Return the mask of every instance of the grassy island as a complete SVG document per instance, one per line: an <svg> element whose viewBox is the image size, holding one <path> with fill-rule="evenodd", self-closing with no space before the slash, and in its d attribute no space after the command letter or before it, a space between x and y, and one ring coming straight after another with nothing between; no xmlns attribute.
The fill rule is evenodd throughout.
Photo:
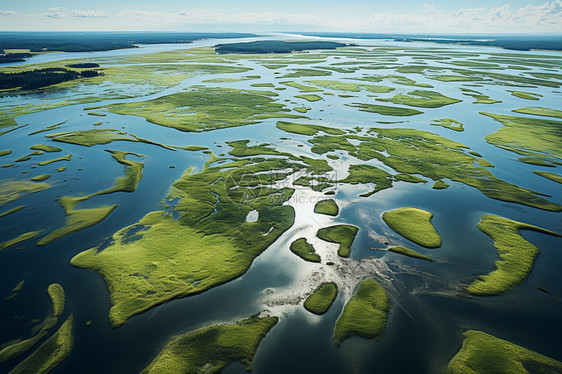
<svg viewBox="0 0 562 374"><path fill-rule="evenodd" d="M551 180L558 183L562 184L562 176L559 174L549 172L541 171L534 171L532 172L543 177Z"/></svg>
<svg viewBox="0 0 562 374"><path fill-rule="evenodd" d="M304 305L305 309L315 314L320 315L324 314L330 307L335 299L337 295L338 291L337 285L333 282L325 283L321 285L305 300Z"/></svg>
<svg viewBox="0 0 562 374"><path fill-rule="evenodd" d="M412 242L428 248L436 248L441 246L441 239L431 222L433 215L434 214L421 209L409 207L404 207L383 213L382 217L386 224L396 232Z"/></svg>
<svg viewBox="0 0 562 374"><path fill-rule="evenodd" d="M552 155L562 159L562 149L558 146L561 141L561 136L559 130L562 126L561 121L528 117L498 115L489 113L480 113L494 119L504 125L504 127L493 133L486 136L487 142L496 146L522 155L544 157L545 155Z"/></svg>
<svg viewBox="0 0 562 374"><path fill-rule="evenodd" d="M389 302L388 297L384 289L376 280L370 278L363 281L350 301L345 306L335 325L333 339L334 343L338 346L342 344L347 338L357 335L366 338L372 338L382 336L386 328L387 317L389 309Z"/></svg>
<svg viewBox="0 0 562 374"><path fill-rule="evenodd" d="M410 116L420 114L424 112L414 109L391 106L368 104L353 103L355 104L345 104L348 106L359 108L359 110L372 113L377 113L382 115L399 116Z"/></svg>
<svg viewBox="0 0 562 374"><path fill-rule="evenodd" d="M533 267L535 260L539 254L539 249L526 240L519 234L519 230L530 230L555 236L562 237L562 235L558 233L532 225L527 224L496 216L487 215L482 217L478 224L478 228L490 237L493 241L494 246L497 250L501 259L495 262L497 269L486 275L483 275L478 279L472 282L466 289L470 294L482 296L487 296L503 294L526 279Z"/></svg>
<svg viewBox="0 0 562 374"><path fill-rule="evenodd" d="M56 333L39 346L37 350L15 367L10 373L14 374L35 373L40 374L49 372L57 366L69 355L73 345L72 328L72 316L70 316L63 324Z"/></svg>
<svg viewBox="0 0 562 374"><path fill-rule="evenodd" d="M59 148L52 146L40 144L38 144L31 146L30 149L35 150L37 150L47 152L59 152L63 150Z"/></svg>
<svg viewBox="0 0 562 374"><path fill-rule="evenodd" d="M351 253L351 247L359 228L355 226L341 224L319 229L317 233L317 237L325 241L339 244L338 255L342 257L349 257Z"/></svg>
<svg viewBox="0 0 562 374"><path fill-rule="evenodd" d="M114 113L139 116L143 117L151 123L184 131L208 131L223 128L242 126L257 123L262 120L270 118L302 118L286 113L291 110L285 108L283 104L276 103L273 97L278 95L274 92L212 87L195 86L187 90L147 101L111 105L106 109Z"/></svg>
<svg viewBox="0 0 562 374"><path fill-rule="evenodd" d="M173 210L179 214L178 220L162 210L149 213L137 223L116 232L111 238L108 246L102 250L97 247L78 254L71 261L72 265L98 272L104 279L109 288L111 301L110 320L113 326L119 326L132 316L171 299L199 293L243 275L250 267L254 259L292 225L294 220L294 208L283 204L291 197L293 190L287 188L277 189L270 187L271 183L286 178L287 172L263 173L266 171L305 167L283 159L245 159L209 166L215 158L211 158L203 171L194 174L190 168L172 185L169 195L169 199L180 198ZM260 214L256 222L246 222L247 213L254 210Z"/></svg>
<svg viewBox="0 0 562 374"><path fill-rule="evenodd" d="M323 214L333 216L337 216L339 213L339 208L334 199L327 199L326 200L322 200L316 203L314 208L314 212L319 214Z"/></svg>
<svg viewBox="0 0 562 374"><path fill-rule="evenodd" d="M429 257L422 255L419 253L411 249L405 247L399 246L394 246L396 247L392 247L388 248L388 251L401 254L410 257L424 260L428 261L432 261L433 260Z"/></svg>
<svg viewBox="0 0 562 374"><path fill-rule="evenodd" d="M46 336L51 329L57 324L58 318L63 310L65 301L64 290L59 284L52 284L48 286L47 292L51 301L53 309L53 313L44 320L34 331L31 337L23 340L19 339L0 350L0 364L8 361L23 354L29 350L42 339ZM18 292L23 286L23 280L14 288L13 292ZM26 371L25 372L34 373L37 371Z"/></svg>
<svg viewBox="0 0 562 374"><path fill-rule="evenodd" d="M460 132L464 131L463 125L464 124L460 122L453 119L448 118L444 118L442 119L436 120L431 123L431 125L437 126L441 126L448 129Z"/></svg>
<svg viewBox="0 0 562 374"><path fill-rule="evenodd" d="M1 206L11 201L13 201L30 194L44 190L50 187L48 183L36 183L28 181L20 181L8 180L4 179L0 181L0 206Z"/></svg>
<svg viewBox="0 0 562 374"><path fill-rule="evenodd" d="M430 108L437 108L463 101L461 100L447 97L437 92L431 91L416 90L408 93L408 95L399 94L389 99L377 98L376 101L391 102L395 104L399 104L417 107Z"/></svg>
<svg viewBox="0 0 562 374"><path fill-rule="evenodd" d="M321 131L331 135L341 135L345 134L345 131L336 128L332 128L318 125L312 125L295 123L283 121L278 121L276 127L284 131L298 134L312 136L316 134Z"/></svg>
<svg viewBox="0 0 562 374"><path fill-rule="evenodd" d="M515 373L528 374L529 372L544 373L558 373L562 372L562 362L560 362L535 352L485 333L480 331L470 330L463 334L465 338L461 349L453 358L449 363L447 373L452 374L502 373Z"/></svg>
<svg viewBox="0 0 562 374"><path fill-rule="evenodd" d="M300 238L291 243L290 248L291 252L297 255L303 259L310 262L321 262L321 258L316 252L314 246L307 241L306 238Z"/></svg>
<svg viewBox="0 0 562 374"><path fill-rule="evenodd" d="M216 325L202 328L179 336L168 343L154 360L140 373L144 374L159 373L217 373L233 362L241 362L249 372L252 367L252 361L260 343L266 335L278 322L278 317L259 317L255 316L232 324Z"/></svg>
<svg viewBox="0 0 562 374"><path fill-rule="evenodd" d="M65 295L63 287L59 283L54 283L48 286L47 291L51 301L53 307L53 311L52 315L56 317L61 315L64 308L65 302Z"/></svg>
<svg viewBox="0 0 562 374"><path fill-rule="evenodd" d="M488 170L475 164L478 159L471 155L465 153L466 146L432 133L413 129L397 128L384 129L380 128L371 128L368 136L349 135L345 136L336 136L322 135L316 136L309 141L313 144L312 153L323 154L339 150L346 151L351 155L365 161L376 159L401 174L418 174L436 181L446 179L461 183L478 189L485 195L493 199L522 204L550 211L562 211L562 206L547 200L541 194L506 182L496 177ZM351 165L350 170L350 176L339 182L362 183L360 179L364 178L365 170L359 172L359 169L368 169L374 173L373 177L367 178L378 184L375 191L386 187L391 187L393 176L386 171L370 165ZM552 140L549 144L550 149L555 149L556 140ZM530 137L525 133L525 140ZM353 169L357 169L354 176ZM349 141L355 141L354 145Z"/></svg>

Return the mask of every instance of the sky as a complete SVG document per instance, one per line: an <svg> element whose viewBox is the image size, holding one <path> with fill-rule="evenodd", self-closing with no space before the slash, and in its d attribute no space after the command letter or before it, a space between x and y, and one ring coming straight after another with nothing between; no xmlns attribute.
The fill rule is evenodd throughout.
<svg viewBox="0 0 562 374"><path fill-rule="evenodd" d="M384 33L489 33L523 34L550 33L562 34L562 0L516 0L512 1L480 0L463 1L459 0L401 0L397 1L361 0L286 0L280 1L258 0L210 0L204 1L170 0L0 0L0 31L129 31L242 32L361 32Z"/></svg>

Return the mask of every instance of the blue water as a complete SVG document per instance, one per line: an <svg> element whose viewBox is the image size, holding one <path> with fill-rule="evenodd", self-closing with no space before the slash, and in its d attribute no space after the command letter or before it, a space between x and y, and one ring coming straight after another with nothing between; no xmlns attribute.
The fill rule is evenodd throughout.
<svg viewBox="0 0 562 374"><path fill-rule="evenodd" d="M142 118L109 113L104 117L89 116L84 108L115 103L142 101L168 95L211 78L261 75L260 79L211 86L257 89L250 84L271 82L287 88L275 99L291 108L303 105L310 108L308 123L350 129L357 126L390 128L398 126L428 131L465 144L496 166L490 171L503 180L552 196L549 200L562 204L561 186L532 173L533 169L560 173L560 167L548 168L517 162L519 156L486 143L484 136L500 129L502 124L477 113L481 111L509 115L513 109L532 105L560 109L560 89L542 87L509 89L540 93L545 97L536 102L515 98L501 86L470 87L471 82L444 83L415 74L398 74L436 87L431 90L465 101L410 117L390 117L358 111L343 104L378 102L366 92L352 93L352 98L322 95L323 101L312 103L293 97L299 90L277 83L289 80L304 84L309 80L395 74L393 69L361 70L351 74L333 73L331 77L278 78L295 67L271 70L252 60L242 63L254 70L247 73L191 77L168 89L135 98L106 100L40 111L15 118L19 124L30 124L0 137L0 149L11 149L15 152L0 159L4 165L30 152L29 146L39 143L50 144L63 148L63 152L45 154L0 170L0 179L24 179L48 172L52 187L1 206L1 212L23 204L27 208L0 220L0 243L30 230L41 229L45 234L64 225L64 211L56 201L56 197L85 195L111 187L115 178L123 175L124 167L113 160L107 149L139 153L144 157L127 156L144 163L143 178L135 192L97 196L79 205L83 208L118 203L118 208L99 224L37 248L33 239L0 252L0 295L8 296L17 283L25 278L25 285L14 300L0 302L2 343L28 335L34 318L42 319L51 312L45 287L56 281L65 288L67 303L63 317L74 314L74 347L71 355L52 373L135 373L143 369L173 336L213 323L240 319L266 310L282 318L262 342L254 360L255 373L320 372L333 373L396 372L439 373L461 346L463 328L481 330L562 361L559 337L562 331L559 320L562 309L561 239L526 231L522 235L540 248L540 255L529 278L506 295L487 298L464 298L458 290L478 276L492 271L498 255L489 238L475 227L484 214L498 215L562 232L561 214L489 199L474 188L450 181L447 190L432 190L431 184L394 183L394 187L364 199L358 196L374 186L340 185L336 197L342 208L339 216L333 219L312 214L312 202L297 203L297 224L255 260L250 270L242 277L201 294L164 303L132 318L116 330L108 322L109 294L102 278L96 273L71 267L68 261L78 253L102 243L117 230L136 223L148 212L165 209L167 191L189 166L201 169L208 156L202 152L174 151L143 143L121 142L87 147L50 141L45 134L96 128L115 128L162 144L179 146L196 145L207 146L216 154L228 152L225 142L249 138L253 144L270 143L283 152L314 157L308 137L286 133L276 128L274 118L258 124L199 133L187 133L149 123ZM350 223L360 227L349 263L378 266L374 272L338 278L347 283L328 313L321 317L313 316L301 307L302 301L270 303L276 298L292 294L294 300L309 291L315 271L333 278L334 272L305 263L287 249L292 240L304 235L321 244L313 235L318 228L332 223ZM386 333L373 341L354 337L337 349L331 342L334 323L355 285L354 280L371 275L385 284L392 302ZM435 213L433 222L444 243L439 249L425 249L407 241L387 227L381 219L382 212L404 206L415 206ZM45 62L68 58L101 58L118 62L123 56L213 45L213 40L184 45L144 46L138 49L82 54L50 54L32 58L30 62ZM35 105L62 100L73 94L72 90L12 96L0 102L0 110L8 110L9 105ZM433 258L435 262L425 262L384 251L388 244L405 245ZM430 44L359 40L357 45L428 49ZM446 51L461 51L483 58L503 50L478 47L438 46ZM466 86L503 102L491 105L476 104L459 89ZM428 124L433 120L449 116L464 123L465 132L460 133ZM348 165L362 162L338 151L342 158L331 162L339 179L345 177ZM422 88L387 83L396 91L375 96L384 98ZM73 159L31 169L34 163L71 153ZM327 62L296 66L304 69L352 59L329 57ZM27 134L64 120L59 129L31 136ZM88 92L102 94L112 89L111 84L104 88L87 87ZM244 373L240 364L229 365L225 373ZM7 371L20 360L16 359L0 367ZM399 64L412 63L412 58L399 57ZM379 124L375 121L406 121L400 124ZM560 59L558 53L534 52ZM538 291L535 287L546 287L551 295ZM518 71L502 69L505 74L522 74ZM61 173L53 170L63 165L69 168ZM444 66L442 62L429 61L429 65ZM101 121L104 125L92 128L91 124ZM332 247L323 248L329 257ZM317 198L320 194L303 195Z"/></svg>

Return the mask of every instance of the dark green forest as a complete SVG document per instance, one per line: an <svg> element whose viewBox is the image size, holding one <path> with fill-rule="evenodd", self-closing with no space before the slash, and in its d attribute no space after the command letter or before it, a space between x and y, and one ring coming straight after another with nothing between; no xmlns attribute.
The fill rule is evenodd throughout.
<svg viewBox="0 0 562 374"><path fill-rule="evenodd" d="M256 35L241 33L176 33L154 32L150 33L140 32L117 33L113 32L0 32L0 49L29 49L33 52L55 51L70 52L80 52L103 51L127 48L134 48L136 44L186 43L192 42L196 40L211 38L234 38L251 37Z"/></svg>
<svg viewBox="0 0 562 374"><path fill-rule="evenodd" d="M0 64L3 63L7 63L20 62L25 61L25 58L29 58L33 55L29 53L4 53L4 51L0 51Z"/></svg>
<svg viewBox="0 0 562 374"><path fill-rule="evenodd" d="M0 73L0 89L5 89L20 88L26 90L34 89L48 86L64 82L81 78L95 77L104 74L94 70L73 71L63 68L46 68L14 73Z"/></svg>
<svg viewBox="0 0 562 374"><path fill-rule="evenodd" d="M431 35L397 34L350 33L303 33L303 35L327 37L349 38L360 39L391 39L397 41L407 42L420 41L431 42L443 44L475 45L500 47L505 49L525 51L534 49L549 50L562 50L562 36L558 35L542 35L538 36L520 35L478 35L477 37L470 35L453 35L447 38L447 35Z"/></svg>
<svg viewBox="0 0 562 374"><path fill-rule="evenodd" d="M325 49L335 49L339 47L345 47L350 45L348 44L333 42L322 41L302 42L290 42L270 40L268 41L261 41L241 43L223 44L219 44L215 46L215 51L220 54L231 53L290 53L294 51Z"/></svg>

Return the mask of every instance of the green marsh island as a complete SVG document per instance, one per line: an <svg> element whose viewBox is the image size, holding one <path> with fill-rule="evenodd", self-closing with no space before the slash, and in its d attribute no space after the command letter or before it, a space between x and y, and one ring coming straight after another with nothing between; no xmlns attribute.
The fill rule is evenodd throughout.
<svg viewBox="0 0 562 374"><path fill-rule="evenodd" d="M26 15L39 26L47 19L52 25L79 21L84 27L134 18L139 27L159 17L179 31L183 22L202 30L217 23L242 30L243 22L259 22L263 30L282 29L287 33L81 32L0 32L0 373L331 373L352 374L375 373L561 373L562 257L562 59L557 37L433 36L354 33L293 33L299 22L309 22L310 3L287 4L284 16L239 2L229 11L183 8L173 12L169 1L148 12L144 4L129 4L121 13L65 2ZM347 8L327 2L315 9L314 23L322 24L337 6L341 18L361 7L380 28L399 19L358 3ZM530 0L525 12L512 4L497 15L534 13L546 28L556 24L558 2L536 3ZM431 14L447 14L457 26L458 13L410 4L421 23L440 25ZM1 24L26 14L16 3L0 9Z"/></svg>

